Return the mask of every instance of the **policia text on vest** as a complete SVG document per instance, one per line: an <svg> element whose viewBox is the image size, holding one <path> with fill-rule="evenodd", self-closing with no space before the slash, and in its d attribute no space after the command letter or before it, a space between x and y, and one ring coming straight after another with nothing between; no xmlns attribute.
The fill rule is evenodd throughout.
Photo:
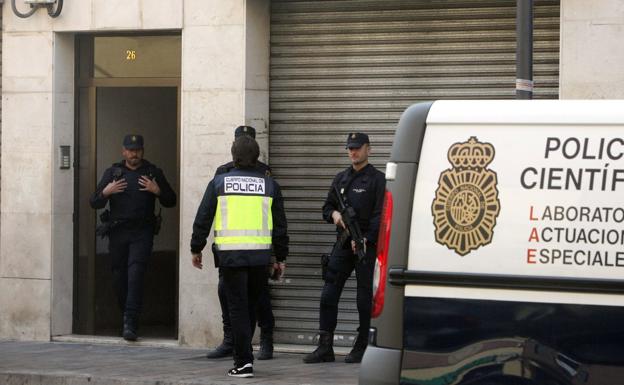
<svg viewBox="0 0 624 385"><path fill-rule="evenodd" d="M260 178L250 177L224 177L225 191L227 193L255 194L264 194L265 186L264 179Z"/></svg>

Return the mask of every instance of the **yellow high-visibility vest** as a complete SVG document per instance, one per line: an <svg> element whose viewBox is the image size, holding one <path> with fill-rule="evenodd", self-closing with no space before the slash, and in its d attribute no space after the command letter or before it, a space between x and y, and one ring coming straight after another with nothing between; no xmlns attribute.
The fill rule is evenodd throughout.
<svg viewBox="0 0 624 385"><path fill-rule="evenodd" d="M273 224L271 207L273 198L269 196L218 195L218 202L215 216L214 237L217 249L221 251L234 250L266 250L271 249Z"/></svg>

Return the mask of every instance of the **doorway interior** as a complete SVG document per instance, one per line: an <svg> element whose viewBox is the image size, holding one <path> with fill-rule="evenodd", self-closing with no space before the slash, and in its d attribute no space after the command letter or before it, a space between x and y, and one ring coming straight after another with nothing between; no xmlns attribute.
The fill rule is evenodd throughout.
<svg viewBox="0 0 624 385"><path fill-rule="evenodd" d="M95 230L102 210L93 210L89 205L89 198L105 169L121 160L122 138L128 133L144 135L145 141L145 158L161 168L174 190L179 193L180 34L163 33L154 35L80 35L76 41L76 105L75 156L76 160L74 242L74 299L73 334L119 336L122 324L122 312L118 307L113 287L107 238L96 237ZM140 336L145 337L177 339L178 301L178 272L179 208L162 209L163 222L160 232L154 239L154 247L145 278L143 309L140 319Z"/></svg>

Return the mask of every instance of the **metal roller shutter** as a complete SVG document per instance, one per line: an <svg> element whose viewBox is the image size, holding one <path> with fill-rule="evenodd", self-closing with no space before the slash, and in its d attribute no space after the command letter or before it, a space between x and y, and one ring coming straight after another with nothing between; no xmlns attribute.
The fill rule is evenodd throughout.
<svg viewBox="0 0 624 385"><path fill-rule="evenodd" d="M322 284L320 276L320 254L330 251L335 229L322 221L320 209L334 175L349 165L343 146L348 131L363 131L371 136L372 148L371 162L382 171L389 153L395 127L402 112L406 107L419 101L437 99L511 99L515 97L515 0L402 0L327 0L321 1L273 0L271 22L270 163L285 196L291 243L287 281L272 287L273 302L276 319L276 341L282 343L312 343L318 327L319 301ZM559 26L559 0L536 0L534 10L534 62L535 98L558 98ZM351 345L358 322L355 300L355 279L350 279L341 300L336 345Z"/></svg>

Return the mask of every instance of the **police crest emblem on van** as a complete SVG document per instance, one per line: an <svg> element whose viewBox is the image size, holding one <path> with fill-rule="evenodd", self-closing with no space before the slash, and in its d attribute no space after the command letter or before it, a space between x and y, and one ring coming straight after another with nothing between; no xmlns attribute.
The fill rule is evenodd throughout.
<svg viewBox="0 0 624 385"><path fill-rule="evenodd" d="M473 136L465 142L453 144L449 149L447 155L449 161L453 167L441 173L431 209L434 220L436 242L453 250L459 255L464 256L474 250L491 242L493 237L493 231L500 208L497 186L497 173L487 167L495 157L495 150L493 144L480 142Z"/></svg>

